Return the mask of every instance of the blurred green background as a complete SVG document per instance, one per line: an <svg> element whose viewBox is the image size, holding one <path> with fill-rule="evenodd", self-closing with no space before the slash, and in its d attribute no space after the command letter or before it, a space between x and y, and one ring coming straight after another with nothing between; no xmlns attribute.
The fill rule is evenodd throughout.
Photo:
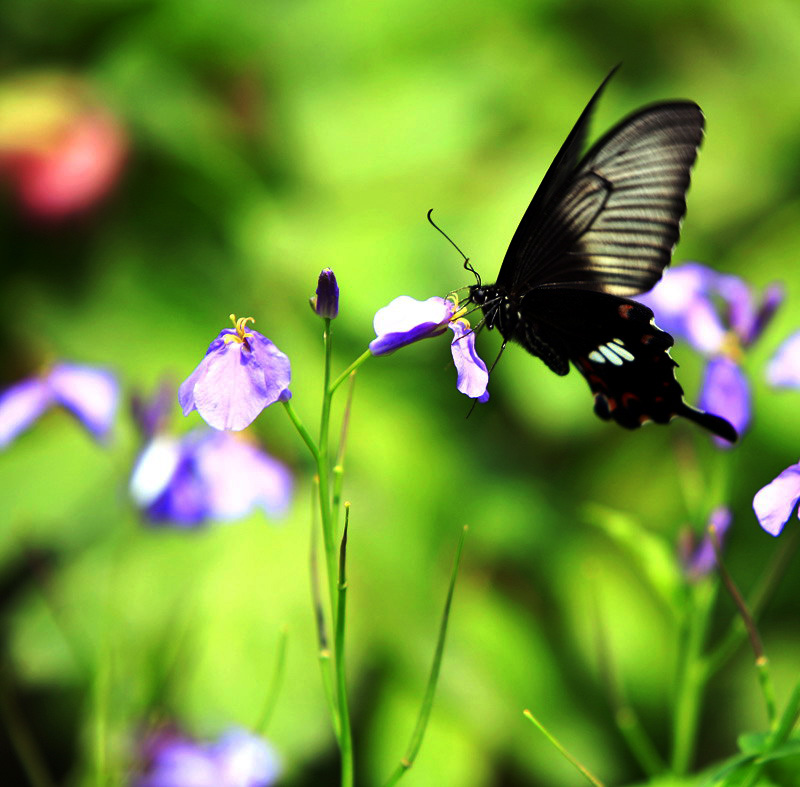
<svg viewBox="0 0 800 787"><path fill-rule="evenodd" d="M321 323L307 308L320 268L333 267L342 291L333 368L342 370L371 340L373 312L401 293L423 299L471 283L459 257L424 220L429 208L490 282L537 183L586 102L611 67L622 62L594 117L593 138L642 104L681 96L697 101L707 114L707 135L694 173L676 262L693 258L756 284L785 281L789 299L746 363L755 387L755 425L736 449L722 454L690 423L629 433L595 418L586 384L575 372L562 380L517 347L506 353L493 376L490 400L468 418L444 341L432 340L367 363L357 377L344 496L353 502L349 547L349 670L360 783L379 784L404 752L423 691L460 526L470 525L433 717L408 785L573 785L580 778L521 715L528 707L609 785L644 779L613 723L599 640L658 747L669 750L677 620L631 552L596 525L589 503L626 513L671 545L685 524L701 533L710 506L726 501L736 513L727 555L732 574L749 591L783 543L762 532L750 509L753 493L799 456L800 394L768 390L763 365L798 321L800 290L800 7L794 0L629 2L393 0L389 2L117 0L5 0L0 18L0 65L6 78L43 71L65 73L85 81L126 130L130 153L113 193L86 216L49 225L24 218L7 188L0 213L3 253L0 383L11 384L51 357L105 365L119 374L127 394L152 392L165 375L178 383L192 370L231 312L247 316L292 359L294 406L310 427L318 421L321 385ZM280 407L267 409L253 428L269 450L297 471L296 503L281 523L258 516L190 533L145 527L128 497L127 478L141 441L124 406L110 447L97 446L64 412L52 412L0 455L3 684L60 784L98 784L97 729L106 729L109 784L125 778L137 733L154 714L170 715L196 735L212 736L231 723L253 726L262 708L282 624L289 629L287 673L269 735L282 760L286 785L336 784L337 759L319 680L308 578L311 463ZM697 766L731 755L739 732L766 728L751 655L745 647L710 686L700 726ZM761 630L783 700L800 664L796 571L790 569L767 606ZM689 400L696 396L702 365L690 347L673 350ZM724 631L735 609L721 596L711 634ZM478 346L487 360L496 354L499 337L484 332ZM19 772L7 739L0 750L8 774ZM197 413L184 420L175 401L175 429L199 425Z"/></svg>

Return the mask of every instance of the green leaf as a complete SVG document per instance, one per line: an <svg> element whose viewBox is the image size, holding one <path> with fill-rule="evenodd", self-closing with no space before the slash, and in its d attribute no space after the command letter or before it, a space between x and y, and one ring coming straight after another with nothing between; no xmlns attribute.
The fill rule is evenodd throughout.
<svg viewBox="0 0 800 787"><path fill-rule="evenodd" d="M589 504L584 507L584 515L587 521L598 527L629 553L654 589L671 608L674 604L683 587L683 579L675 557L673 545L661 536L647 530L639 520L624 512L614 510L598 504Z"/></svg>

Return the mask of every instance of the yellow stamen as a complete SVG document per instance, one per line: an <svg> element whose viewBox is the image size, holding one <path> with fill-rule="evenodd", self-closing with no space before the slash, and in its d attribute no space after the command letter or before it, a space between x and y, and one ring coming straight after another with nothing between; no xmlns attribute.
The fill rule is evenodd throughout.
<svg viewBox="0 0 800 787"><path fill-rule="evenodd" d="M246 339L252 338L253 334L246 332L246 327L248 322L255 322L253 317L236 318L235 314L230 314L229 317L233 324L237 334L226 334L223 341L227 344L234 341L247 345Z"/></svg>

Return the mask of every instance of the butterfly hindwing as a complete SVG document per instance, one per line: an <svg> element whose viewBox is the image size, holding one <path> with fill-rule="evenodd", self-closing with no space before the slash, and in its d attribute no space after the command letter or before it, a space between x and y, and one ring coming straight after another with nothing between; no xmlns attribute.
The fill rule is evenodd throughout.
<svg viewBox="0 0 800 787"><path fill-rule="evenodd" d="M560 361L570 361L586 379L595 398L595 411L602 419L615 421L624 427L634 429L646 422L667 423L675 416L689 417L729 440L735 439L735 433L726 421L690 407L683 399L683 390L673 374L677 365L668 352L673 344L673 338L654 324L652 311L641 303L607 294L584 290L533 290L522 302L523 325L531 325L538 344L534 349L527 342L527 334L521 333L514 337L535 355L542 357L539 346L557 347ZM554 364L543 358L552 369Z"/></svg>

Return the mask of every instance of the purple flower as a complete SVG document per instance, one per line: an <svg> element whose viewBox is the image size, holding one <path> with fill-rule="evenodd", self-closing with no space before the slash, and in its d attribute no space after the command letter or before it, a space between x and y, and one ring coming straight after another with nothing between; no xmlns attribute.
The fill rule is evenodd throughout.
<svg viewBox="0 0 800 787"><path fill-rule="evenodd" d="M267 787L275 782L279 772L277 757L271 747L262 739L242 729L235 728L226 732L214 743L197 742L174 731L161 732L146 742L144 747L146 760L145 771L135 782L136 787Z"/></svg>
<svg viewBox="0 0 800 787"><path fill-rule="evenodd" d="M486 365L479 357L475 349L475 334L466 320L457 318L458 308L452 300L435 297L420 302L408 296L400 296L376 313L373 321L376 337L368 347L374 356L386 355L417 341L442 334L449 327L455 335L451 348L454 363L458 372L457 387L460 392L481 402L488 401L488 373Z"/></svg>
<svg viewBox="0 0 800 787"><path fill-rule="evenodd" d="M800 500L800 463L788 467L772 481L757 492L753 500L753 509L758 520L764 530L774 536L779 536L784 527Z"/></svg>
<svg viewBox="0 0 800 787"><path fill-rule="evenodd" d="M725 507L721 506L714 509L710 514L705 535L700 544L696 546L693 534L688 532L687 537L682 539L680 546L681 557L685 573L690 580L695 581L711 572L715 566L716 558L713 544L709 530L713 525L717 540L721 546L732 521L731 511Z"/></svg>
<svg viewBox="0 0 800 787"><path fill-rule="evenodd" d="M292 476L286 467L251 443L237 436L202 428L178 438L162 434L152 439L140 454L131 476L130 489L132 497L152 521L191 528L208 520L232 521L245 517L257 506L273 517L281 516L289 505L292 489Z"/></svg>
<svg viewBox="0 0 800 787"><path fill-rule="evenodd" d="M320 273L315 297L310 298L311 306L315 313L324 318L329 319L333 319L338 315L339 295L339 288L334 274L331 269L327 268Z"/></svg>
<svg viewBox="0 0 800 787"><path fill-rule="evenodd" d="M749 424L751 415L751 403L750 388L746 377L740 366L732 359L724 355L710 358L706 367L699 400L700 409L714 413L722 414L734 427L738 433L742 434Z"/></svg>
<svg viewBox="0 0 800 787"><path fill-rule="evenodd" d="M246 324L254 318L237 318L231 315L235 328L223 330L210 345L204 358L179 389L179 400L185 416L196 409L204 420L215 429L239 431L248 426L264 408L277 401L286 401L292 396L288 388L291 377L290 360L268 339L256 331L246 331Z"/></svg>
<svg viewBox="0 0 800 787"><path fill-rule="evenodd" d="M800 332L796 332L783 342L767 367L767 379L773 386L800 388Z"/></svg>
<svg viewBox="0 0 800 787"><path fill-rule="evenodd" d="M0 448L5 447L22 432L30 426L50 407L58 405L63 406L79 419L91 434L98 439L106 436L112 426L117 406L119 393L117 382L111 373L101 369L61 362L53 366L46 374L24 380L5 390L0 396Z"/></svg>
<svg viewBox="0 0 800 787"><path fill-rule="evenodd" d="M672 334L687 339L692 346L709 358L700 397L700 407L726 417L741 435L749 423L751 414L751 399L749 383L740 366L744 351L758 339L783 299L782 289L777 285L769 285L758 305L750 287L739 277L722 274L697 263L688 263L668 271L654 289L637 299L654 310L657 325ZM729 442L714 438L719 446L729 448Z"/></svg>
<svg viewBox="0 0 800 787"><path fill-rule="evenodd" d="M386 306L376 312L373 322L376 338L369 345L370 352L376 356L389 354L407 345L426 338L444 333L457 308L453 301L434 296L424 301L419 301L407 296L399 296Z"/></svg>

